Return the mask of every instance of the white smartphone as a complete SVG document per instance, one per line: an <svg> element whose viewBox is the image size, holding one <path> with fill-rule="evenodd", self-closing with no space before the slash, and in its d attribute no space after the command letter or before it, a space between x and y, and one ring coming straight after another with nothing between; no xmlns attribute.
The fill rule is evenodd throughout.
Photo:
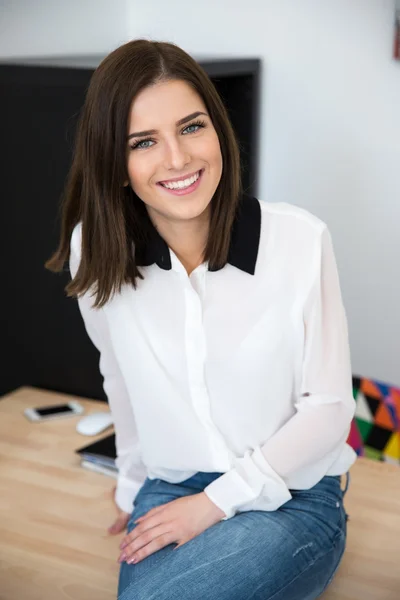
<svg viewBox="0 0 400 600"><path fill-rule="evenodd" d="M84 410L83 406L79 402L73 401L68 402L68 403L56 405L28 408L24 410L24 414L29 420L35 422L63 418L82 414Z"/></svg>

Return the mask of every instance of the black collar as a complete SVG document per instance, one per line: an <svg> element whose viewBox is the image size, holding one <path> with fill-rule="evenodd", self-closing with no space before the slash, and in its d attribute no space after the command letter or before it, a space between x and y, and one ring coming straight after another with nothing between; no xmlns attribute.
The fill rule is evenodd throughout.
<svg viewBox="0 0 400 600"><path fill-rule="evenodd" d="M261 208L258 199L243 194L241 199L233 226L228 257L228 263L249 274L254 275L257 259L259 246L261 225ZM149 266L155 263L162 269L169 270L172 268L169 247L148 218L149 229L148 236L148 240L142 251L136 253L137 266ZM221 269L215 268L209 268L210 271L216 271Z"/></svg>

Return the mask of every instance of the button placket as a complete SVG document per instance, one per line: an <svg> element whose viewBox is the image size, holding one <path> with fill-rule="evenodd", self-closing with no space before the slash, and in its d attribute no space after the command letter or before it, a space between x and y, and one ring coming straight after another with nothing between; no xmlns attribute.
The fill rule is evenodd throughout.
<svg viewBox="0 0 400 600"><path fill-rule="evenodd" d="M197 292L188 277L185 291L186 309L186 332L187 362L190 391L194 409L200 421L210 435L210 439L219 460L223 457L226 464L230 464L229 456L229 450L226 445L225 441L213 422L211 416L209 395L204 376L204 371L206 355L206 343L203 323L202 304L199 293L201 292L204 299L204 282L198 282L201 289Z"/></svg>

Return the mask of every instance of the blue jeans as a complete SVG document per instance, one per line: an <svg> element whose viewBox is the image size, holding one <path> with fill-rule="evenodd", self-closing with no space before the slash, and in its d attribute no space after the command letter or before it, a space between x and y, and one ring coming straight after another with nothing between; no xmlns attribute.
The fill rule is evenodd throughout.
<svg viewBox="0 0 400 600"><path fill-rule="evenodd" d="M170 544L135 564L121 563L118 586L118 600L312 600L318 598L333 578L345 550L347 515L342 502L350 480L348 473L345 492L341 491L341 476L326 476L310 490L291 490L292 498L276 511L248 511L240 513L225 521L220 521L174 551L175 543ZM160 479L146 479L134 501L134 508L128 523L128 533L134 529L134 521L152 508L184 496L198 493L223 473L199 472L183 482L172 484Z"/></svg>

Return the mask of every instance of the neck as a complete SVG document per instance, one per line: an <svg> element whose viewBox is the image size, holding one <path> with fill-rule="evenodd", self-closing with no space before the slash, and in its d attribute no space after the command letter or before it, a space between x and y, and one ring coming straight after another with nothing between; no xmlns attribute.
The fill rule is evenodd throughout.
<svg viewBox="0 0 400 600"><path fill-rule="evenodd" d="M172 221L153 211L149 211L150 218L160 234L182 263L189 275L198 266L204 262L204 253L207 241L209 229L209 208L197 218L185 221Z"/></svg>

